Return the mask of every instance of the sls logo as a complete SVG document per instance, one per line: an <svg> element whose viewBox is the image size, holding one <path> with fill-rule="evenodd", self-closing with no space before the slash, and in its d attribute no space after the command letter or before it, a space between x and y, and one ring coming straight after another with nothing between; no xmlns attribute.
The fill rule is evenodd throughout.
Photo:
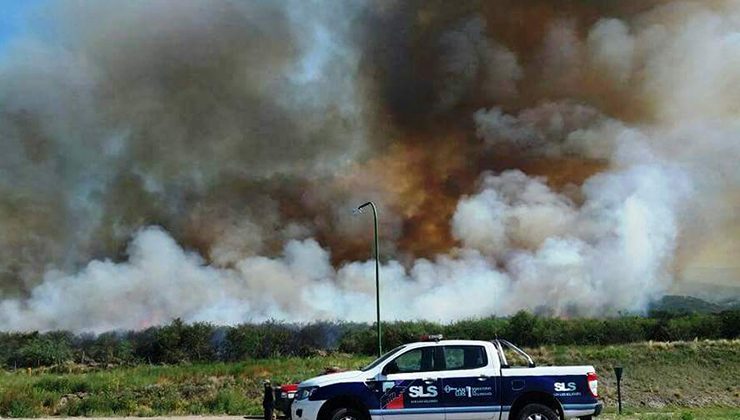
<svg viewBox="0 0 740 420"><path fill-rule="evenodd" d="M409 391L408 395L412 398L433 398L438 396L438 391L436 386L432 385L427 387L419 386L413 386L409 387Z"/></svg>
<svg viewBox="0 0 740 420"><path fill-rule="evenodd" d="M572 382L567 383L567 384L563 382L555 382L554 385L554 390L557 392L566 392L575 391L576 389L576 383Z"/></svg>

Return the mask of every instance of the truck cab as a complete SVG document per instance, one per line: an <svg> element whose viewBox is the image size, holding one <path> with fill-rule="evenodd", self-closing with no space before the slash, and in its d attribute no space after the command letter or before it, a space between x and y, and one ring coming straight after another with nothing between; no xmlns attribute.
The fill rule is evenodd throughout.
<svg viewBox="0 0 740 420"><path fill-rule="evenodd" d="M398 346L361 370L319 376L300 383L291 412L293 420L471 420L475 419L558 420L568 418L588 419L600 413L601 405L597 398L597 378L593 366L551 367L536 367L531 358L519 348L505 340L484 341L462 340L442 340L438 337L429 340ZM524 361L524 366L518 368L509 364L513 354Z"/></svg>

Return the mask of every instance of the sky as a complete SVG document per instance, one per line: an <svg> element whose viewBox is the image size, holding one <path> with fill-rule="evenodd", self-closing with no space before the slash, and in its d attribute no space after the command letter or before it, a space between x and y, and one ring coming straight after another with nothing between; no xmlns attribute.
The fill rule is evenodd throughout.
<svg viewBox="0 0 740 420"><path fill-rule="evenodd" d="M26 30L29 20L29 14L40 5L49 0L0 0L0 52L4 51L12 38Z"/></svg>

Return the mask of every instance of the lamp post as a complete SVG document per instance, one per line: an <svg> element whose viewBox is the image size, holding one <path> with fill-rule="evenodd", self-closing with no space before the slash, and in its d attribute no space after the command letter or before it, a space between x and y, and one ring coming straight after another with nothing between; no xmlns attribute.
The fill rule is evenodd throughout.
<svg viewBox="0 0 740 420"><path fill-rule="evenodd" d="M382 355L381 321L380 318L380 302L379 279L379 250L378 227L378 219L376 206L371 200L359 206L356 210L361 213L364 208L368 206L372 208L374 220L374 245L376 292L376 316L377 338L378 358Z"/></svg>

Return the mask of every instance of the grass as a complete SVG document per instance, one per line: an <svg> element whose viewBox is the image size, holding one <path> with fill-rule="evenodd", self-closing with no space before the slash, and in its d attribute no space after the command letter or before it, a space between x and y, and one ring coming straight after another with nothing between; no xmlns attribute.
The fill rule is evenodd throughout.
<svg viewBox="0 0 740 420"><path fill-rule="evenodd" d="M147 416L201 414L258 414L261 409L261 381L270 379L275 383L295 382L319 374L327 367L356 368L369 362L370 358L345 355L332 355L323 357L252 360L242 362L194 365L122 367L98 370L76 365L62 366L50 369L19 370L14 372L0 372L0 417L70 416ZM613 412L616 390L612 368L619 364L625 367L623 382L624 407L630 415L619 419L740 419L740 395L740 341L704 341L683 343L650 343L610 346L548 346L528 350L539 364L593 364L600 376L600 392L606 405ZM608 411L604 418L618 418Z"/></svg>
<svg viewBox="0 0 740 420"><path fill-rule="evenodd" d="M626 411L622 416L618 415L612 411L605 413L597 418L607 420L736 420L740 419L740 409L736 408L695 408L693 409L677 409L665 411L651 411L637 412L630 410Z"/></svg>
<svg viewBox="0 0 740 420"><path fill-rule="evenodd" d="M564 346L544 347L530 350L533 357L541 363L556 364L586 363L594 365L600 378L599 389L601 397L607 406L616 406L616 380L613 369L617 364L624 367L622 386L624 407L642 410L659 410L672 407L740 407L740 341L700 341L669 343L646 343L610 346L590 346L568 347Z"/></svg>
<svg viewBox="0 0 740 420"><path fill-rule="evenodd" d="M39 369L0 373L0 417L32 417L53 415L68 416L113 416L128 415L139 416L205 414L234 414L257 413L261 411L261 384L264 379L270 379L275 383L291 383L319 374L327 367L355 368L367 362L369 358L339 355L323 357L253 360L236 363L225 363L194 365L121 367L107 370L89 370L84 367L73 365L51 369Z"/></svg>

